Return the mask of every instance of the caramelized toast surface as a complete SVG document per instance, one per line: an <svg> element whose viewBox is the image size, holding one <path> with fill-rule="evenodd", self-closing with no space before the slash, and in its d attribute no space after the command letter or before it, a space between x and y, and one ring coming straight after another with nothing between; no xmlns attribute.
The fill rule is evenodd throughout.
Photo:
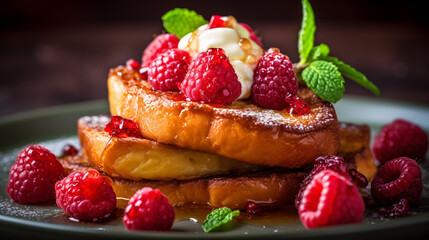
<svg viewBox="0 0 429 240"><path fill-rule="evenodd" d="M300 88L298 96L310 105L311 113L301 116L291 115L285 111L280 111L260 108L248 101L236 101L228 106L205 104L187 101L181 93L175 92L164 92L152 90L148 83L139 79L136 72L127 69L123 67L119 67L110 71L108 81L109 101L111 114L121 116L136 121L143 136L161 143L174 145L183 148L210 153L249 163L295 168L310 164L317 156L337 154L340 142L338 122L333 105L323 101L307 88Z"/></svg>

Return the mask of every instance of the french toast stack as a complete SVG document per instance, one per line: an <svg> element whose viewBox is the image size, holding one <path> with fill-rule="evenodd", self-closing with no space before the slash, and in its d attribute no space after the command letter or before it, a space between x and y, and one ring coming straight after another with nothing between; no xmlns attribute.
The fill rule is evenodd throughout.
<svg viewBox="0 0 429 240"><path fill-rule="evenodd" d="M81 117L78 122L78 133L82 149L81 157L67 158L62 160L67 169L94 168L113 178L113 187L118 198L127 200L139 189L145 186L160 189L173 205L197 204L245 210L250 202L262 206L273 206L293 203L302 181L309 173L316 159L323 156L338 155L344 158L349 168L356 169L369 180L373 178L376 169L369 145L370 135L368 127L339 123L332 102L338 101L344 90L344 81L337 66L323 60L329 53L327 46L313 47L313 37L308 37L305 51L299 48L301 62L295 67L287 55L282 54L278 48L265 49L253 30L246 24L238 22L233 16L213 15L209 22L193 11L178 8L170 11L162 17L167 33L158 35L144 50L141 63L130 58L125 67L119 66L110 70L107 82L111 118L106 115ZM122 119L132 123L133 135L117 136L107 129L114 119Z"/></svg>
<svg viewBox="0 0 429 240"><path fill-rule="evenodd" d="M312 163L317 157L327 155L338 155L343 156L349 167L356 169L371 180L376 170L372 154L369 147L370 134L367 126L338 123L333 105L322 100L306 87L301 87L298 93L299 97L307 102L311 108L311 113L300 116L292 115L285 111L265 109L257 106L248 101L235 101L230 105L222 105L208 104L186 101L180 92L164 92L152 90L149 84L138 77L138 72L124 67L118 67L111 70L108 79L109 102L111 114L134 120L139 127L142 138L132 137L118 138L110 136L104 129L111 117L107 115L88 116L78 119L78 134L82 149L82 155L61 159L62 163L68 171L80 169L93 168L103 172L112 178L114 190L119 200L118 207L124 207L127 200L139 189L145 186L159 189L168 197L171 204L177 206L188 204L208 205L214 207L226 206L235 209L245 209L249 203L256 203L262 206L275 206L293 203L301 182L311 169Z"/></svg>

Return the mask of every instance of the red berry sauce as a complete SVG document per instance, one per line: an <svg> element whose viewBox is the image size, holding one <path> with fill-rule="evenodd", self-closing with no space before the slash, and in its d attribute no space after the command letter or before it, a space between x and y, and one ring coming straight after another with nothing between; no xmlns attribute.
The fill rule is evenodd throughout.
<svg viewBox="0 0 429 240"><path fill-rule="evenodd" d="M287 107L289 113L293 113L299 115L304 115L310 113L311 109L309 105L304 101L301 99L296 95L289 93L288 93L285 98L285 100L289 105L288 109Z"/></svg>
<svg viewBox="0 0 429 240"><path fill-rule="evenodd" d="M77 150L74 146L70 144L66 144L62 149L62 155L65 156L73 156L77 155L78 151Z"/></svg>
<svg viewBox="0 0 429 240"><path fill-rule="evenodd" d="M113 116L110 121L106 126L104 130L114 137L121 138L132 137L141 138L142 136L136 123L132 120L120 117L121 116Z"/></svg>

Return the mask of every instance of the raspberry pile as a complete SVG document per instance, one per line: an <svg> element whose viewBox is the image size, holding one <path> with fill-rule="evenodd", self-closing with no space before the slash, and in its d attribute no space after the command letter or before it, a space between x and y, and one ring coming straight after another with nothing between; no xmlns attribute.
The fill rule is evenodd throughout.
<svg viewBox="0 0 429 240"><path fill-rule="evenodd" d="M252 99L255 104L261 107L280 110L289 107L289 103L285 100L288 95L296 96L298 91L298 85L292 63L287 56L282 54L279 49L274 48L270 48L259 61L254 72L254 83L252 87Z"/></svg>
<svg viewBox="0 0 429 240"><path fill-rule="evenodd" d="M175 49L170 49L158 55L151 63L149 67L148 74L148 81L154 90L169 91L179 91L178 84L182 82L188 70L189 65L191 61L191 57L188 52L180 49L174 48Z"/></svg>
<svg viewBox="0 0 429 240"><path fill-rule="evenodd" d="M86 171L77 171L70 174L65 178L55 184L56 198L56 203L70 217L80 220L96 221L102 218L105 218L111 215L116 208L116 196L111 185L112 182L110 178L99 174L99 172L94 170L90 170Z"/></svg>
<svg viewBox="0 0 429 240"><path fill-rule="evenodd" d="M187 75L179 87L185 96L192 101L205 103L224 104L230 104L241 95L241 84L238 80L237 75L233 67L229 61L223 49L213 48L205 52L199 53L195 59L191 63Z"/></svg>
<svg viewBox="0 0 429 240"><path fill-rule="evenodd" d="M171 229L175 216L174 209L169 202L167 197L162 194L158 189L153 190L152 188L144 187L136 192L130 199L124 213L123 222L128 230L139 230L162 231L166 231Z"/></svg>
<svg viewBox="0 0 429 240"><path fill-rule="evenodd" d="M230 104L241 95L242 88L234 69L223 49L217 48L209 49L205 52L200 52L192 62L190 54L186 51L177 49L179 40L176 36L169 34L163 34L156 37L145 50L142 59L142 69L146 69L148 74L139 73L140 79L147 79L153 90L170 91L181 91L188 101L213 104ZM305 115L311 111L309 105L297 96L298 86L292 63L286 55L281 54L279 49L272 48L259 60L254 72L252 89L252 97L253 103L261 107L279 110L286 109L289 114ZM210 20L205 30L216 28L234 28L239 27L240 31L247 30L249 38L262 47L262 43L248 24L238 23L233 16L224 17L219 15L213 15ZM126 66L130 69L135 70L139 68L138 62L129 59Z"/></svg>
<svg viewBox="0 0 429 240"><path fill-rule="evenodd" d="M65 174L63 166L59 162L54 154L42 146L36 145L30 145L19 153L15 162L11 167L9 177L9 181L7 185L7 192L10 198L17 202L24 203L35 203L44 202L55 198L55 191L54 187L56 182L62 178Z"/></svg>
<svg viewBox="0 0 429 240"><path fill-rule="evenodd" d="M417 125L401 119L397 119L391 123L384 126L376 136L373 145L373 152L378 161L382 164L389 160L400 157L407 157L418 160L424 160L429 145L427 133Z"/></svg>
<svg viewBox="0 0 429 240"><path fill-rule="evenodd" d="M306 228L312 228L340 224L362 222L365 206L356 186L346 178L331 170L323 170L316 174L310 183L306 188L303 194L302 201L298 209L299 214L301 221Z"/></svg>
<svg viewBox="0 0 429 240"><path fill-rule="evenodd" d="M112 137L122 138L131 137L141 138L142 136L139 130L138 126L134 121L129 119L123 118L120 116L112 116L111 120L105 127L104 131L108 132Z"/></svg>
<svg viewBox="0 0 429 240"><path fill-rule="evenodd" d="M405 198L410 204L416 204L419 202L423 187L422 173L419 165L412 159L405 157L401 157L388 161L382 166L381 166L371 184L371 194L378 203L385 204L393 204Z"/></svg>

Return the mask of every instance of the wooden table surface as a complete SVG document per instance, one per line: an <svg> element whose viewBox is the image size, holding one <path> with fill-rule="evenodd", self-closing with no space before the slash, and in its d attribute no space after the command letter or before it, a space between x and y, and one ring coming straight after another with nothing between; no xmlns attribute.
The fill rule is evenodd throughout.
<svg viewBox="0 0 429 240"><path fill-rule="evenodd" d="M0 116L33 109L60 104L77 102L107 98L106 79L109 69L121 64L131 58L140 60L143 49L153 39L153 35L161 32L162 24L159 18L154 21L135 21L115 23L79 22L58 27L54 25L45 26L41 25L30 27L23 25L2 28L0 40ZM381 89L382 98L394 99L429 104L429 55L429 27L421 23L404 19L385 21L366 19L362 21L345 18L341 21L334 21L327 17L317 20L316 44L325 43L331 47L331 56L336 56L360 70ZM283 21L278 19L264 20L249 20L253 28L257 29L266 48L277 47L294 62L298 61L297 46L297 35L300 24L300 15L295 13L294 18ZM373 96L369 92L346 78L346 95L356 95Z"/></svg>

